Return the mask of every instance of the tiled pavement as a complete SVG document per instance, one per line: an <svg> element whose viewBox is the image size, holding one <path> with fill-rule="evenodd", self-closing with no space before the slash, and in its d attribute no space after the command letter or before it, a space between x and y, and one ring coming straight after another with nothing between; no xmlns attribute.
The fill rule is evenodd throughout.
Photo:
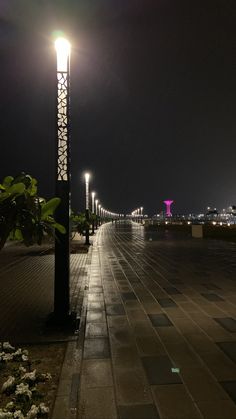
<svg viewBox="0 0 236 419"><path fill-rule="evenodd" d="M34 246L29 248L19 245L12 245L3 249L0 254L0 338L16 343L50 341L56 339L67 339L64 333L45 331L44 323L47 317L53 310L54 267L54 256L48 253L49 246ZM83 296L83 290L86 285L87 277L87 266L91 258L86 254L71 254L71 306L74 311L81 305L81 300Z"/></svg>
<svg viewBox="0 0 236 419"><path fill-rule="evenodd" d="M147 419L158 418L167 419L192 418L236 419L236 323L234 319L236 312L235 259L236 245L224 242L194 239L177 236L173 237L167 232L162 238L157 235L145 234L143 227L135 225L118 225L106 224L98 231L91 254L91 263L89 273L89 284L85 299L80 338L77 348L77 381L79 388L77 411L76 404L68 406L67 418L76 417L80 419ZM63 418L56 409L58 419Z"/></svg>
<svg viewBox="0 0 236 419"><path fill-rule="evenodd" d="M167 419L191 418L236 419L236 323L235 319L236 305L236 280L235 243L186 238L178 234L174 236L167 232L163 235L144 233L144 228L136 225L108 224L101 227L97 233L88 255L72 255L71 261L72 287L72 307L76 308L84 296L79 338L68 343L67 350L52 419L147 419L156 418ZM0 308L0 336L29 336L34 326L36 338L39 323L46 314L52 310L53 260L51 255L30 257L26 255L15 266L10 257L6 265L0 264L1 303ZM16 320L11 321L13 312Z"/></svg>

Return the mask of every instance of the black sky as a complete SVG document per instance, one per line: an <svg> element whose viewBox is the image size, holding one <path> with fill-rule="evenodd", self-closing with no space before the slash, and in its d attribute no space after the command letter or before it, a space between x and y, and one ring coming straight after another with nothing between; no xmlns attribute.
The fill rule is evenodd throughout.
<svg viewBox="0 0 236 419"><path fill-rule="evenodd" d="M236 147L236 1L223 0L205 1L147 0L81 0L39 1L1 0L0 52L1 62L1 152L0 177L25 170L39 179L41 195L51 196L54 192L55 128L55 55L52 36L53 30L64 30L73 43L71 70L72 197L73 209L84 209L82 171L89 170L93 173L92 189L96 190L104 206L114 211L127 212L141 205L151 215L162 209L162 200L170 198L175 200L174 212L203 211L208 204L220 208L236 203L236 169L235 165Z"/></svg>

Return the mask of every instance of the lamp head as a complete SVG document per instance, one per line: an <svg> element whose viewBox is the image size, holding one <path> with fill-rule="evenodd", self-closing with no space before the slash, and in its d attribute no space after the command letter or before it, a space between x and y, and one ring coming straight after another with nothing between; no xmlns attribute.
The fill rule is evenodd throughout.
<svg viewBox="0 0 236 419"><path fill-rule="evenodd" d="M62 37L60 37L56 39L55 43L55 47L57 55L57 71L66 72L67 72L68 68L68 61L70 54L71 46L68 40Z"/></svg>
<svg viewBox="0 0 236 419"><path fill-rule="evenodd" d="M90 177L90 174L89 173L85 173L84 177L85 175L85 181L88 182Z"/></svg>

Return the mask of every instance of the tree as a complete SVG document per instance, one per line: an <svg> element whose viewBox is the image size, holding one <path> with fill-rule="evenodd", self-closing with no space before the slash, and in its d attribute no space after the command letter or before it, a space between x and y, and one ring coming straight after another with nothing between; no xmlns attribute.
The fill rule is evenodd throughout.
<svg viewBox="0 0 236 419"><path fill-rule="evenodd" d="M4 247L6 240L10 237L14 239L21 240L27 247L36 243L40 245L45 235L54 236L56 230L65 233L65 228L54 220L54 213L61 200L55 197L47 201L37 195L37 180L29 175L22 172L20 175L15 177L9 176L5 177L3 181L0 185L0 250Z"/></svg>

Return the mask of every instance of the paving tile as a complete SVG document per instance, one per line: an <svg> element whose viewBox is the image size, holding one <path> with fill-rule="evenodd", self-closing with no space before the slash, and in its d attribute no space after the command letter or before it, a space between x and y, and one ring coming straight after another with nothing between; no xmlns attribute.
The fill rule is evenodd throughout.
<svg viewBox="0 0 236 419"><path fill-rule="evenodd" d="M139 404L152 403L151 391L146 379L144 372L142 368L121 368L119 364L119 366L114 365L113 370L116 386L117 403L120 405L129 404Z"/></svg>
<svg viewBox="0 0 236 419"><path fill-rule="evenodd" d="M88 359L83 361L82 365L81 378L81 387L91 388L94 387L105 387L113 385L113 381L111 365L111 361L107 359Z"/></svg>
<svg viewBox="0 0 236 419"><path fill-rule="evenodd" d="M106 309L107 315L111 316L116 315L124 315L125 313L125 312L124 308L122 304L106 304Z"/></svg>
<svg viewBox="0 0 236 419"><path fill-rule="evenodd" d="M91 285L90 283L89 288L88 296L90 293L102 293L103 291L103 287L101 286L95 285Z"/></svg>
<svg viewBox="0 0 236 419"><path fill-rule="evenodd" d="M173 373L171 369L174 367L170 360L168 356L162 355L158 355L160 356L155 356L141 357L142 362L150 385L179 383L183 383L178 373Z"/></svg>
<svg viewBox="0 0 236 419"><path fill-rule="evenodd" d="M189 313L193 312L197 312L199 311L199 307L195 304L193 302L187 301L183 301L185 302L179 302L178 304L185 312Z"/></svg>
<svg viewBox="0 0 236 419"><path fill-rule="evenodd" d="M227 317L229 318L226 317L222 318L214 318L214 320L218 323L225 329L230 332L236 332L236 322L233 318Z"/></svg>
<svg viewBox="0 0 236 419"><path fill-rule="evenodd" d="M109 358L110 354L109 343L107 338L95 338L91 339L85 339L84 344L84 359L89 359L94 358L98 359L103 358Z"/></svg>
<svg viewBox="0 0 236 419"><path fill-rule="evenodd" d="M212 293L201 293L201 295L209 301L213 301L211 302L218 301L224 301L224 299L216 294Z"/></svg>
<svg viewBox="0 0 236 419"><path fill-rule="evenodd" d="M88 302L103 302L104 298L103 294L95 293L91 293L93 294L88 294Z"/></svg>
<svg viewBox="0 0 236 419"><path fill-rule="evenodd" d="M102 302L96 301L98 302L88 302L87 307L88 310L92 310L93 311L97 310L99 311L104 310L104 304L103 300Z"/></svg>
<svg viewBox="0 0 236 419"><path fill-rule="evenodd" d="M101 323L106 321L105 312L106 311L100 310L101 311L95 310L91 310L87 311L86 319L86 323L91 323L89 322L97 323Z"/></svg>
<svg viewBox="0 0 236 419"><path fill-rule="evenodd" d="M201 419L202 417L196 405L191 398L187 392L183 384L172 384L170 385L160 385L152 386L152 390L157 407L160 413L162 419Z"/></svg>
<svg viewBox="0 0 236 419"><path fill-rule="evenodd" d="M168 354L177 367L182 368L182 366L197 366L197 365L201 366L201 364L196 354L187 343L183 340L183 342L181 343L170 343L172 344L166 343L166 345L165 343Z"/></svg>
<svg viewBox="0 0 236 419"><path fill-rule="evenodd" d="M160 306L156 301L151 301L153 302L142 303L142 307L143 307L146 313L151 314L161 314L162 312L162 310Z"/></svg>
<svg viewBox="0 0 236 419"><path fill-rule="evenodd" d="M234 362L232 361L219 349L218 352L201 354L201 358L205 363L207 367L212 373L216 378L219 381L232 380L236 380L236 366Z"/></svg>
<svg viewBox="0 0 236 419"><path fill-rule="evenodd" d="M147 321L147 316L145 312L141 309L134 309L130 310L127 310L127 315L131 324L133 324L140 321Z"/></svg>
<svg viewBox="0 0 236 419"><path fill-rule="evenodd" d="M132 292L123 292L122 291L121 296L124 301L132 300L136 300L137 299L136 295Z"/></svg>
<svg viewBox="0 0 236 419"><path fill-rule="evenodd" d="M236 403L236 380L232 381L224 381L220 382L220 383L225 391L229 394L230 398Z"/></svg>
<svg viewBox="0 0 236 419"><path fill-rule="evenodd" d="M198 406L200 410L204 416L204 418L211 419L235 419L236 417L236 405L230 400L215 400L214 402L210 401L201 401L197 403Z"/></svg>
<svg viewBox="0 0 236 419"><path fill-rule="evenodd" d="M132 343L134 339L134 337L132 331L132 330L128 324L121 327L118 326L114 327L109 327L109 331L110 341L111 345L117 345L118 347L122 345L128 345Z"/></svg>
<svg viewBox="0 0 236 419"><path fill-rule="evenodd" d="M159 419L160 417L156 409L155 405L151 404L137 404L135 405L123 405L118 406L119 419Z"/></svg>
<svg viewBox="0 0 236 419"><path fill-rule="evenodd" d="M176 303L171 299L167 298L162 298L164 299L157 299L157 300L161 307L176 307Z"/></svg>
<svg viewBox="0 0 236 419"><path fill-rule="evenodd" d="M103 337L107 337L107 327L106 323L93 323L91 322L86 324L86 329L85 336L86 338Z"/></svg>
<svg viewBox="0 0 236 419"><path fill-rule="evenodd" d="M116 295L111 296L110 293L109 295L105 295L105 301L107 305L118 304L122 303L121 302L120 296L118 294Z"/></svg>
<svg viewBox="0 0 236 419"><path fill-rule="evenodd" d="M135 345L117 346L118 345L115 346L111 345L112 360L114 365L119 366L123 368L140 368L141 366L140 360L139 356L138 351Z"/></svg>
<svg viewBox="0 0 236 419"><path fill-rule="evenodd" d="M151 336L155 336L155 331L148 320L148 319L145 321L136 321L136 322L131 324L131 326L133 333L135 337Z"/></svg>
<svg viewBox="0 0 236 419"><path fill-rule="evenodd" d="M148 355L166 355L166 351L164 347L160 341L156 336L145 336L143 337L136 337L136 342L139 352L141 356Z"/></svg>
<svg viewBox="0 0 236 419"><path fill-rule="evenodd" d="M220 348L230 359L236 363L236 342L234 341L230 342L217 342L217 344Z"/></svg>
<svg viewBox="0 0 236 419"><path fill-rule="evenodd" d="M169 295L180 294L182 293L176 288L174 287L164 287L164 289Z"/></svg>
<svg viewBox="0 0 236 419"><path fill-rule="evenodd" d="M175 327L161 327L155 329L157 334L162 342L165 344L170 343L176 344L178 343L182 343L184 339L182 335L177 331Z"/></svg>
<svg viewBox="0 0 236 419"><path fill-rule="evenodd" d="M82 419L117 419L117 414L115 402L115 398L114 391L113 387L100 387L96 388L86 388L82 389L80 396L80 400L78 412L78 416Z"/></svg>
<svg viewBox="0 0 236 419"><path fill-rule="evenodd" d="M129 325L127 317L124 315L116 315L112 316L107 316L107 322L110 328L111 327L120 328L129 327Z"/></svg>
<svg viewBox="0 0 236 419"><path fill-rule="evenodd" d="M206 353L213 353L217 352L217 345L209 338L208 338L206 334L202 332L197 332L199 333L185 333L184 336L187 340L189 343L199 355Z"/></svg>
<svg viewBox="0 0 236 419"><path fill-rule="evenodd" d="M221 288L212 283L205 283L201 285L203 286L209 290L220 290Z"/></svg>
<svg viewBox="0 0 236 419"><path fill-rule="evenodd" d="M154 327L168 327L173 326L172 322L171 322L167 316L168 315L162 314L148 314L148 316L151 322Z"/></svg>
<svg viewBox="0 0 236 419"><path fill-rule="evenodd" d="M192 397L196 401L208 401L227 400L230 398L217 381L213 378L211 374L206 368L197 366L191 366L182 366L180 374L183 381Z"/></svg>
<svg viewBox="0 0 236 419"><path fill-rule="evenodd" d="M132 310L139 310L137 309L141 310L142 308L142 307L139 301L137 300L128 300L124 302L125 308L131 311Z"/></svg>

